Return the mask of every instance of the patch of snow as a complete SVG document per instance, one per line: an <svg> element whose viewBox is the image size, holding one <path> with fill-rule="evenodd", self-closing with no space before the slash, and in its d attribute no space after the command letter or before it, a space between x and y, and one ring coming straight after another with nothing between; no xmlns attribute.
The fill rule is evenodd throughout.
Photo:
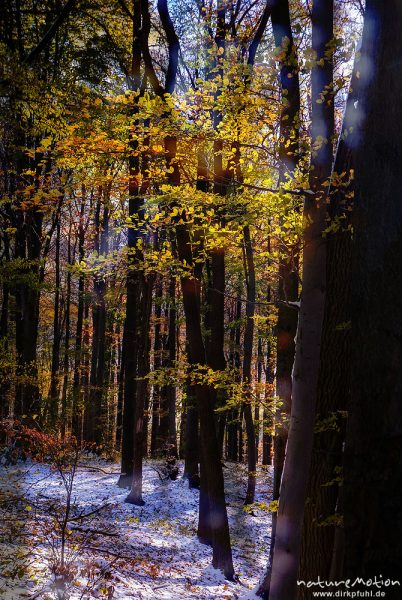
<svg viewBox="0 0 402 600"><path fill-rule="evenodd" d="M102 598L125 599L192 599L207 600L236 598L251 599L268 560L271 524L271 514L257 504L249 514L243 510L246 475L243 465L227 463L224 472L233 557L237 581L227 582L222 573L211 566L212 550L198 541L196 536L198 513L198 490L189 489L187 481L180 477L175 481L160 481L155 469L157 462L150 460L144 464L143 481L144 506L139 507L124 503L127 492L117 486L119 466L93 458L78 468L74 481L73 498L73 520L68 526L67 552L74 574L70 599ZM51 568L61 544L51 520L58 518L56 512L64 506L65 490L57 473L48 466L29 462L0 469L0 498L12 497L14 501L3 503L0 509L6 519L1 527L3 535L0 547L0 596L10 600L26 597L57 598ZM271 469L258 471L256 502L268 504L271 498ZM26 567L11 577L12 567L19 562ZM92 513L81 521L75 517ZM8 531L11 522L14 533Z"/></svg>

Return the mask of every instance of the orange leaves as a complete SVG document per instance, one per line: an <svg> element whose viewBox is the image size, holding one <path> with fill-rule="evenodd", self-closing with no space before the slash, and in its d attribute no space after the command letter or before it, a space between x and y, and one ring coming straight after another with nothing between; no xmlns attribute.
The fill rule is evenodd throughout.
<svg viewBox="0 0 402 600"><path fill-rule="evenodd" d="M49 461L54 464L60 464L65 462L69 462L69 457L77 452L78 448L77 442L73 437L62 440L57 436L23 424L22 422L16 421L13 423L9 421L4 421L0 423L0 430L6 434L10 444L14 448L18 448L20 453L30 457L33 461L44 462ZM30 419L34 420L38 415L33 415Z"/></svg>

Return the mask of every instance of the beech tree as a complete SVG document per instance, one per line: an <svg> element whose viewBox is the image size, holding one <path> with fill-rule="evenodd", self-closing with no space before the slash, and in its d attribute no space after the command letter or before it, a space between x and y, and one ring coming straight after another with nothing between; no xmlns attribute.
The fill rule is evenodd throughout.
<svg viewBox="0 0 402 600"><path fill-rule="evenodd" d="M394 66L395 56L399 56L401 40L398 32L402 18L401 5L397 2L384 3L367 0L361 54L366 69L362 69L362 91L359 106L362 122L355 157L355 205L353 258L351 280L351 367L352 375L344 460L345 575L358 572L367 577L378 572L385 578L395 579L395 573L401 573L399 504L394 502L399 496L401 467L400 434L399 354L401 268L399 261L402 219L399 197L401 178L395 163L401 144L401 112L397 100L402 83L400 72ZM389 593L390 598L397 598L400 592L395 586ZM378 289L386 290L386 294L378 293Z"/></svg>
<svg viewBox="0 0 402 600"><path fill-rule="evenodd" d="M325 292L325 242L323 238L326 212L326 193L332 164L333 108L333 69L332 65L333 43L333 2L316 0L312 8L312 42L315 53L315 65L312 71L312 151L309 182L311 190L305 199L304 210L305 228L304 237L302 290L299 313L295 360L293 371L292 404L285 462L281 485L269 593L264 589L259 592L271 599L290 598L296 596L296 582L299 560L304 506L312 448L322 326Z"/></svg>

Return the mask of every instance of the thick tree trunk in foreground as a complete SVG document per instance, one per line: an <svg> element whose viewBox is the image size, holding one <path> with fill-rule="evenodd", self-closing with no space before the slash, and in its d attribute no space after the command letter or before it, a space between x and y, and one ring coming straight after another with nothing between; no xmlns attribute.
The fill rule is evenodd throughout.
<svg viewBox="0 0 402 600"><path fill-rule="evenodd" d="M351 377L350 364L351 327L350 298L352 239L350 228L354 185L352 173L354 165L354 153L358 143L358 122L361 97L358 78L359 62L356 62L353 73L331 181L328 212L330 223L334 228L327 236L326 277L326 291L316 413L316 425L303 528L299 579L306 581L317 580L318 576L323 579L341 579L340 564L342 560L343 548L340 543L343 536L342 517L340 509L340 489L336 481L342 462L342 444L344 440L344 418L349 402ZM312 591L303 586L299 588L298 598L309 600Z"/></svg>
<svg viewBox="0 0 402 600"><path fill-rule="evenodd" d="M292 385L292 371L295 354L295 339L298 319L297 312L286 303L298 300L298 265L288 249L290 255L281 257L279 267L279 279L278 294L280 301L276 331L276 393L281 404L274 417L275 426L273 444L273 462L274 468L273 491L273 500L278 500L280 486L283 470L291 407ZM280 75L282 102L279 148L279 176L278 181L281 186L295 174L299 159L299 128L300 94L297 56L293 40L288 0L275 0L271 14L272 25L276 47L281 48ZM268 597L278 514L274 513L272 517L272 527L270 554L267 572L257 592L264 597Z"/></svg>
<svg viewBox="0 0 402 600"><path fill-rule="evenodd" d="M401 597L402 549L402 374L401 366L402 312L402 179L400 166L402 151L402 73L398 59L402 54L402 6L399 0L367 0L362 46L362 60L371 67L362 73L367 89L360 107L364 120L355 166L356 206L354 252L352 268L352 368L351 397L347 427L344 464L344 520L346 545L345 576L369 578L376 576L401 581L399 586L386 588L386 597L393 600Z"/></svg>
<svg viewBox="0 0 402 600"><path fill-rule="evenodd" d="M292 406L284 470L281 483L275 542L269 591L269 600L291 600L297 596L296 582L298 572L305 497L308 480L313 440L315 408L318 378L322 324L324 308L326 255L323 235L326 213L326 191L325 182L331 173L333 124L332 77L333 2L329 0L314 0L312 11L313 47L317 55L317 63L312 72L312 144L314 149L311 161L310 186L314 194L305 198L304 214L305 222L302 293L297 332L295 362L293 371ZM260 595L268 597L267 590Z"/></svg>

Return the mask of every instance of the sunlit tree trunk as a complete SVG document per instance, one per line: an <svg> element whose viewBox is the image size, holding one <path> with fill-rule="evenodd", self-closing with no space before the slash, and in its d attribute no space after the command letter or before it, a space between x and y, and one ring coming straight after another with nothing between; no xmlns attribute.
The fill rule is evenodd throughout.
<svg viewBox="0 0 402 600"><path fill-rule="evenodd" d="M326 251L326 291L316 413L316 427L303 525L302 545L299 578L306 581L322 578L339 580L342 575L342 562L343 548L340 543L343 535L340 488L336 483L342 463L342 446L344 439L344 417L349 403L351 377L350 366L351 325L350 302L351 265L352 255L351 214L354 182L353 178L354 156L358 141L359 104L361 97L359 90L358 59L354 69L331 181L329 196L328 215L335 230L327 234ZM308 599L311 591L301 585L298 597Z"/></svg>
<svg viewBox="0 0 402 600"><path fill-rule="evenodd" d="M304 212L305 231L304 237L302 294L299 313L292 387L292 405L285 461L281 484L271 575L265 583L265 589L260 589L260 595L271 600L290 600L296 597L296 582L299 565L302 527L313 440L322 326L325 292L325 274L326 260L323 233L325 228L327 180L331 172L332 158L333 112L332 90L333 80L332 52L333 48L333 3L329 0L315 0L312 9L312 40L317 62L312 71L312 154L310 172L310 185L312 194L305 197Z"/></svg>

